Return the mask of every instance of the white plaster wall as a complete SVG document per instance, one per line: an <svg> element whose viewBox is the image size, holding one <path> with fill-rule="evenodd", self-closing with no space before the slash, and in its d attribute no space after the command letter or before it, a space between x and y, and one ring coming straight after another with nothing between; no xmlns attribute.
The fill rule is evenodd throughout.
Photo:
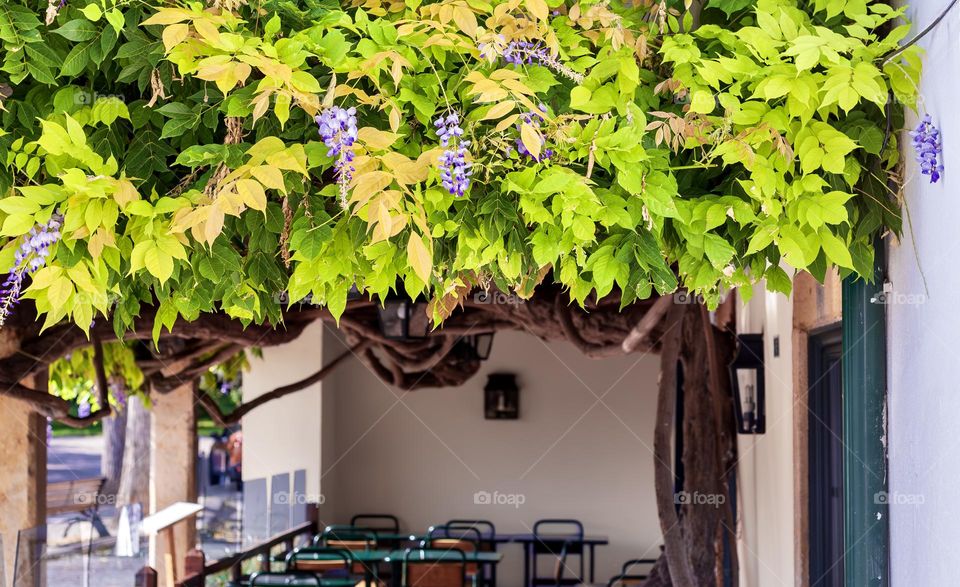
<svg viewBox="0 0 960 587"><path fill-rule="evenodd" d="M264 478L270 479L272 475L303 469L307 472L306 494L314 496L321 495L320 470L322 444L320 423L323 417L321 389L323 383L318 383L296 393L260 406L242 420L243 439L243 476L245 480ZM263 348L263 359L250 356L250 370L243 375L243 400L248 402L262 394L278 387L305 378L322 367L324 325L319 321L308 326L300 337L285 345Z"/></svg>
<svg viewBox="0 0 960 587"><path fill-rule="evenodd" d="M957 189L960 182L960 110L957 106L960 82L957 72L957 40L960 36L960 6L956 8L919 44L927 50L921 87L923 111L929 112L942 131L946 172L941 182L932 185L920 175L907 136L903 136L907 158L905 197L912 225L905 220L903 242L890 244L889 275L897 302L888 306L888 419L890 482L891 561L892 585L956 585L956 545L960 543L960 435L957 428L960 405L956 368L960 361L960 314L957 303L960 287L960 231L957 227L960 211ZM923 28L941 12L947 1L909 2L908 15L916 30ZM907 128L916 126L916 116L909 117Z"/></svg>
<svg viewBox="0 0 960 587"><path fill-rule="evenodd" d="M764 333L765 355L766 432L762 435L742 435L738 437L739 463L738 468L741 529L740 549L741 585L745 587L792 586L795 582L794 547L798 538L794 531L793 438L794 417L799 417L800 411L795 411L793 396L792 355L792 299L778 293L766 293L762 286L757 286L753 297L746 306L738 305L738 333ZM774 337L779 337L779 356L774 356Z"/></svg>
<svg viewBox="0 0 960 587"><path fill-rule="evenodd" d="M585 359L571 344L543 344L539 339L520 333L498 333L491 359L483 365L481 373L459 388L425 389L405 394L378 381L355 359L325 381L325 393L336 392L336 459L324 463L324 488L334 487L335 497L325 494L328 503L342 523L358 512L388 512L398 514L405 529L416 530L454 518L481 518L493 520L499 531L528 532L537 518L572 517L584 521L588 533L610 535L611 545L598 548L597 579L605 582L629 557L657 558L661 539L654 498L652 447L659 359L654 355L602 360ZM499 370L516 372L521 386L521 419L517 421L488 421L483 418L483 389L487 373ZM519 547L506 546L499 584L511 587L523 582ZM474 504L474 494L479 491L521 494L525 501L520 507ZM342 344L331 336L327 341L328 360L341 352Z"/></svg>

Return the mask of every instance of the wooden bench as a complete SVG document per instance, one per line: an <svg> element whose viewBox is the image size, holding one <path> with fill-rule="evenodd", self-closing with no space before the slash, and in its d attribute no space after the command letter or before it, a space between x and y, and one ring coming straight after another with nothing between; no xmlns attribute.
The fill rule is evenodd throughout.
<svg viewBox="0 0 960 587"><path fill-rule="evenodd" d="M75 513L77 517L70 520L64 532L64 537L68 533L73 524L82 521L89 521L97 531L100 537L110 536L99 515L98 510L100 503L100 493L106 478L99 477L57 482L47 484L46 495L47 515L57 515Z"/></svg>

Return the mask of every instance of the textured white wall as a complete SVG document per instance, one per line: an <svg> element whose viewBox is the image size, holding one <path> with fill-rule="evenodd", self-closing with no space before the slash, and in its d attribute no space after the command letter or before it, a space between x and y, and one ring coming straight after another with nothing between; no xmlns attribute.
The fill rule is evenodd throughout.
<svg viewBox="0 0 960 587"><path fill-rule="evenodd" d="M244 441L243 452L243 476L245 480L263 478L269 479L273 475L303 469L307 471L307 494L316 496L321 493L320 476L321 451L322 383L317 383L299 392L263 405L242 420ZM247 402L270 390L306 377L318 370L322 366L324 324L317 322L307 327L302 335L294 341L280 346L263 348L263 359L250 356L251 369L243 375L243 399Z"/></svg>
<svg viewBox="0 0 960 587"><path fill-rule="evenodd" d="M738 465L739 503L742 530L740 543L741 585L745 587L794 586L794 552L796 536L794 531L793 430L795 414L800 414L793 403L792 348L792 299L778 293L766 293L762 286L754 288L754 296L746 306L738 305L738 333L764 333L765 348L766 433L762 435L742 435L738 437L739 461ZM773 342L779 336L779 356L774 357Z"/></svg>
<svg viewBox="0 0 960 587"><path fill-rule="evenodd" d="M454 518L482 518L492 520L500 531L527 532L537 518L571 517L583 520L588 533L609 534L612 544L598 549L597 579L605 582L629 557L657 558L661 539L654 498L652 449L659 359L654 355L602 360L587 359L568 344L549 344L522 333L500 333L495 340L493 354L480 373L460 388L418 390L407 395L376 380L358 361L352 361L325 382L325 393L336 393L336 459L324 463L323 488L334 486L335 497L326 494L328 504L344 523L355 512L390 512L398 515L406 529L417 530ZM488 421L483 418L483 389L487 373L499 370L516 372L522 387L520 421ZM520 550L515 546L507 546L499 584L509 587L522 583ZM520 507L474 504L474 494L479 491L521 494L526 501ZM326 342L328 359L342 351L343 345L331 336Z"/></svg>
<svg viewBox="0 0 960 587"><path fill-rule="evenodd" d="M957 74L957 40L960 36L960 9L959 5L920 43L927 51L921 85L922 112L929 112L942 131L946 172L941 182L931 185L919 173L907 135L902 138L907 159L905 196L912 225L905 218L903 242L890 245L889 271L896 302L888 306L888 411L892 585L956 585L956 545L960 543L960 439L957 423L960 406L956 367L960 362L960 312L957 307L960 296L960 243L958 186L960 182L960 111L957 104L960 93L960 78ZM908 15L917 31L932 21L947 4L946 0L910 2ZM917 119L911 115L906 126L912 129Z"/></svg>

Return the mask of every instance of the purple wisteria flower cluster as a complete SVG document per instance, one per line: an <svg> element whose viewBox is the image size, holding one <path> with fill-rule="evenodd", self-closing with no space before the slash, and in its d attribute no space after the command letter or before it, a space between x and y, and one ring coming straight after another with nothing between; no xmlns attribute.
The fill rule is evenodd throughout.
<svg viewBox="0 0 960 587"><path fill-rule="evenodd" d="M126 400L125 385L122 381L114 380L109 383L109 391L113 396L118 406L122 408L126 406Z"/></svg>
<svg viewBox="0 0 960 587"><path fill-rule="evenodd" d="M91 415L91 404L87 401L83 401L78 404L77 414L79 418L85 418Z"/></svg>
<svg viewBox="0 0 960 587"><path fill-rule="evenodd" d="M439 117L433 122L442 146L447 148L439 158L442 185L451 194L458 197L462 197L470 186L473 164L466 161L467 149L471 142L462 139L463 131L458 113L451 112L446 116Z"/></svg>
<svg viewBox="0 0 960 587"><path fill-rule="evenodd" d="M59 241L63 217L55 212L46 223L35 226L25 235L21 239L20 245L15 254L15 262L0 290L0 327L12 313L13 308L19 300L22 292L24 278L34 273L45 266L52 245Z"/></svg>
<svg viewBox="0 0 960 587"><path fill-rule="evenodd" d="M510 41L502 51L501 55L506 62L517 66L529 64L537 64L548 68L565 77L579 84L584 81L584 75L574 70L562 63L550 53L549 49L539 42L521 41ZM486 45L477 45L481 52L481 57L485 57L488 50Z"/></svg>
<svg viewBox="0 0 960 587"><path fill-rule="evenodd" d="M941 159L942 145L940 131L932 122L931 116L927 113L915 130L910 132L912 139L913 146L916 152L916 159L920 164L922 174L930 176L930 183L936 183L940 178L944 170L943 164Z"/></svg>
<svg viewBox="0 0 960 587"><path fill-rule="evenodd" d="M545 140L541 134L541 148L539 156L534 156L526 147L520 137L515 139L515 145L520 156L532 159L537 162L548 160L552 158L554 154L554 150L550 148L542 148L545 144ZM539 130L544 119L543 114L547 113L547 108L545 104L538 104L539 112L531 111L521 115L520 120L517 124L517 129L519 132L523 124L527 124Z"/></svg>
<svg viewBox="0 0 960 587"><path fill-rule="evenodd" d="M335 157L336 161L334 168L337 182L339 187L341 206L347 209L349 185L352 179L355 169L352 164L354 157L353 147L358 135L356 109L352 107L348 109L333 106L325 109L315 117L320 135L328 149L328 156Z"/></svg>

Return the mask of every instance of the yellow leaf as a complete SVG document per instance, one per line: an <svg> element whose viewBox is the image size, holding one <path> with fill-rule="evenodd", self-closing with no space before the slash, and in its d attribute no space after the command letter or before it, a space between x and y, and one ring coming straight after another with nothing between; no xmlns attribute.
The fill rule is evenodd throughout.
<svg viewBox="0 0 960 587"><path fill-rule="evenodd" d="M195 29L200 36L211 45L218 46L220 43L220 34L217 28L218 27L211 22L203 19L196 19L193 24Z"/></svg>
<svg viewBox="0 0 960 587"><path fill-rule="evenodd" d="M267 203L265 192L263 186L257 181L250 179L241 179L236 182L236 187L238 195L240 195L246 205L251 208L260 211L264 211Z"/></svg>
<svg viewBox="0 0 960 587"><path fill-rule="evenodd" d="M169 25L181 22L195 17L194 13L188 10L175 8L164 8L140 24L145 25Z"/></svg>
<svg viewBox="0 0 960 587"><path fill-rule="evenodd" d="M189 25L182 23L171 25L165 28L162 34L162 39L166 52L170 52L171 49L186 39L189 34Z"/></svg>
<svg viewBox="0 0 960 587"><path fill-rule="evenodd" d="M362 142L371 150L383 150L392 145L399 137L397 133L382 131L372 127L363 127L358 132L358 139Z"/></svg>
<svg viewBox="0 0 960 587"><path fill-rule="evenodd" d="M540 20L544 21L548 19L549 15L549 9L545 0L524 0L527 8L533 16Z"/></svg>
<svg viewBox="0 0 960 587"><path fill-rule="evenodd" d="M393 176L389 173L382 171L373 171L356 176L353 186L353 194L355 198L361 198L368 199L380 192L392 182Z"/></svg>
<svg viewBox="0 0 960 587"><path fill-rule="evenodd" d="M282 173L277 167L263 165L251 168L250 173L267 188L280 190L285 193L286 192Z"/></svg>
<svg viewBox="0 0 960 587"><path fill-rule="evenodd" d="M516 104L515 100L506 100L493 106L481 120L495 120L504 116L510 112L515 108Z"/></svg>
<svg viewBox="0 0 960 587"><path fill-rule="evenodd" d="M534 159L539 160L542 143L541 142L541 135L531 124L523 123L521 127L520 137L523 144Z"/></svg>
<svg viewBox="0 0 960 587"><path fill-rule="evenodd" d="M494 130L496 132L500 132L514 125L514 124L519 118L519 114L514 114L504 119L499 123L497 125Z"/></svg>
<svg viewBox="0 0 960 587"><path fill-rule="evenodd" d="M123 208L129 203L139 199L139 195L132 182L124 179L118 181L113 194L114 199L119 206Z"/></svg>
<svg viewBox="0 0 960 587"><path fill-rule="evenodd" d="M465 6L454 6L453 17L455 22L461 31L473 38L476 34L478 26L476 17L472 10L471 10Z"/></svg>
<svg viewBox="0 0 960 587"><path fill-rule="evenodd" d="M389 116L389 120L391 131L395 132L399 129L401 122L401 112L399 108L393 107L390 111Z"/></svg>
<svg viewBox="0 0 960 587"><path fill-rule="evenodd" d="M267 112L269 105L270 91L263 91L252 100L253 110L253 120L255 121L261 117Z"/></svg>
<svg viewBox="0 0 960 587"><path fill-rule="evenodd" d="M212 245L221 232L223 228L225 217L223 210L219 207L214 205L209 207L207 213L203 236L205 242Z"/></svg>
<svg viewBox="0 0 960 587"><path fill-rule="evenodd" d="M412 231L407 246L408 263L419 278L425 283L429 283L432 267L432 256L428 248L424 243L422 236Z"/></svg>
<svg viewBox="0 0 960 587"><path fill-rule="evenodd" d="M144 257L144 262L147 269L151 274L159 279L163 283L167 281L172 274L174 266L173 259L158 247L154 245L146 249Z"/></svg>

